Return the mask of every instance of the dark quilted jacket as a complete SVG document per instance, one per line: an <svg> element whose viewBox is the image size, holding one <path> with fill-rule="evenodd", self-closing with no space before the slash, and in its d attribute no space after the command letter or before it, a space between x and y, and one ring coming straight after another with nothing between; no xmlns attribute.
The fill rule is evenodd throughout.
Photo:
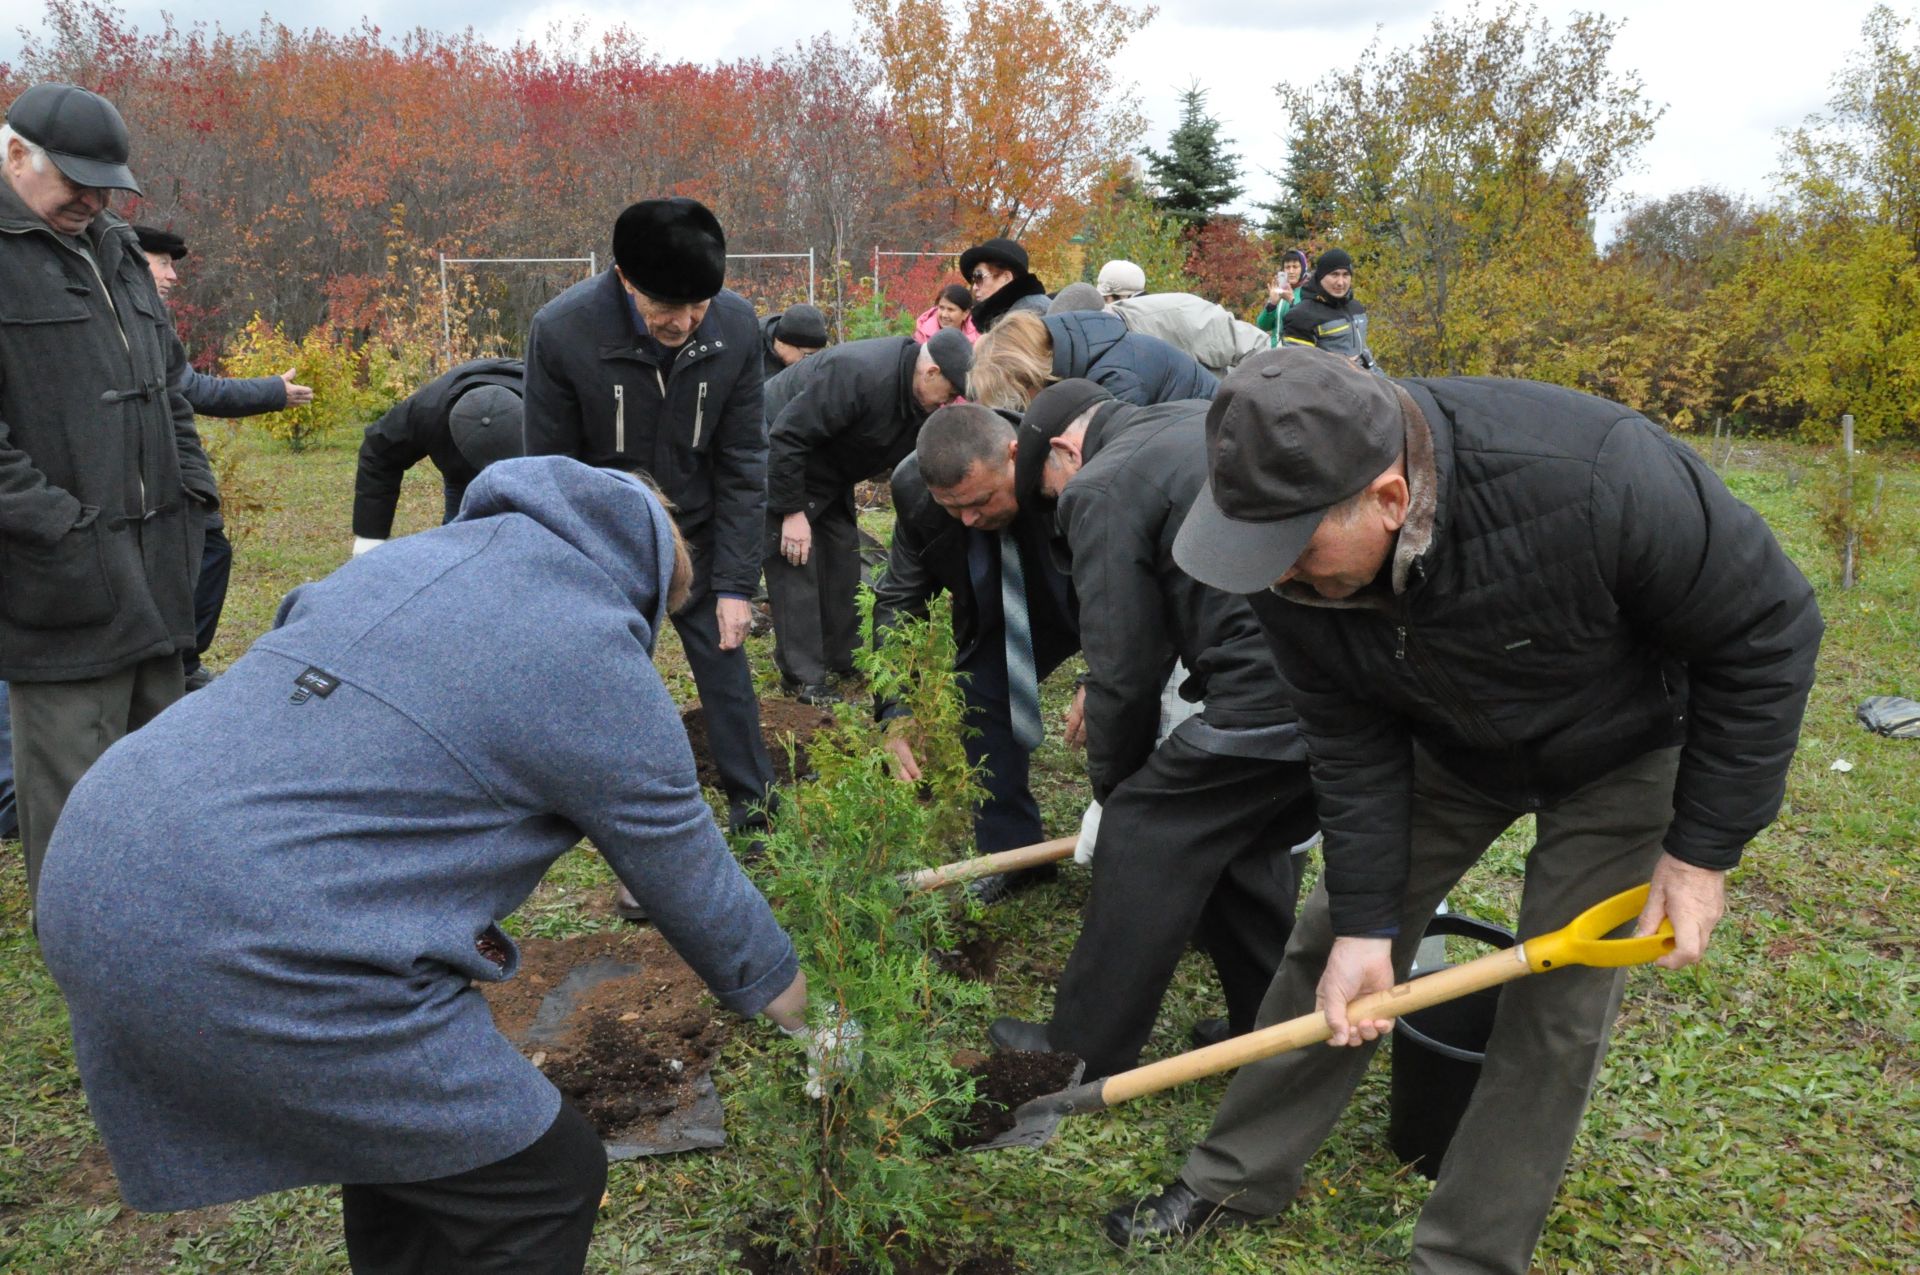
<svg viewBox="0 0 1920 1275"><path fill-rule="evenodd" d="M1129 331L1120 316L1104 311L1071 311L1043 319L1053 343L1053 374L1056 379L1081 378L1093 380L1122 402L1143 406L1189 399L1211 399L1219 387L1215 377L1188 353L1156 337Z"/></svg>
<svg viewBox="0 0 1920 1275"><path fill-rule="evenodd" d="M1410 443L1409 470L1427 472L1431 528L1410 517L1394 563L1394 589L1383 581L1344 604L1289 590L1255 596L1309 741L1323 825L1336 933L1370 933L1394 924L1409 852L1412 749L1418 743L1487 795L1520 811L1543 808L1630 758L1661 746L1684 744L1666 852L1694 865L1726 869L1778 811L1823 628L1812 590L1765 525L1688 449L1626 407L1540 383L1479 378L1402 380L1431 428L1431 462Z"/></svg>

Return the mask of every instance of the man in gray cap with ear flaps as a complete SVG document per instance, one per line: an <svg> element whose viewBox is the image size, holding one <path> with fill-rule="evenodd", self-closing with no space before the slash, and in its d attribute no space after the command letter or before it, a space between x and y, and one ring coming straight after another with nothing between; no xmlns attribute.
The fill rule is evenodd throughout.
<svg viewBox="0 0 1920 1275"><path fill-rule="evenodd" d="M759 708L744 644L760 573L767 458L760 335L752 305L725 287L725 237L715 214L694 199L675 197L637 201L620 213L613 230L614 266L567 290L536 313L527 344L524 425L527 455L564 454L598 466L646 472L670 500L695 564L691 599L673 617L699 693L734 831L762 828L774 772L760 729Z"/></svg>
<svg viewBox="0 0 1920 1275"><path fill-rule="evenodd" d="M1306 737L1324 837L1325 875L1304 908L1259 1016L1261 1026L1321 1009L1333 1030L1329 1042L1242 1067L1180 1177L1162 1193L1109 1213L1105 1230L1116 1244L1153 1243L1283 1210L1301 1188L1307 1161L1339 1117L1387 1021L1349 1021L1346 1006L1405 977L1434 907L1511 823L1534 817L1516 928L1522 940L1562 927L1590 905L1652 879L1638 933L1671 920L1677 947L1658 963L1672 969L1700 960L1724 907L1724 875L1779 809L1823 630L1812 590L1765 526L1691 450L1627 407L1550 385L1493 378L1385 379L1325 350L1286 345L1248 360L1226 379L1207 416L1210 481L1175 540L1174 561L1200 581L1250 598L1272 644ZM1412 1269L1430 1275L1525 1275L1565 1167L1625 987L1623 970L1570 968L1505 987L1480 1078L1413 1235Z"/></svg>
<svg viewBox="0 0 1920 1275"><path fill-rule="evenodd" d="M133 229L106 209L113 190L141 191L128 166L129 132L111 102L77 86L44 82L12 102L0 138L0 506L0 677L10 684L14 762L30 895L37 886L40 862L71 788L111 743L148 721L183 693L182 653L195 645L193 574L201 555L205 515L218 505L214 482L179 385L185 359Z"/></svg>

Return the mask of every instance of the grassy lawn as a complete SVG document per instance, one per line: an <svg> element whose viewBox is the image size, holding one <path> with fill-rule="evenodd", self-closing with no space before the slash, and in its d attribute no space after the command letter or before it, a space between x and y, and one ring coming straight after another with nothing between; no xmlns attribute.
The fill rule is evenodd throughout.
<svg viewBox="0 0 1920 1275"><path fill-rule="evenodd" d="M1884 741L1857 726L1852 708L1870 694L1920 695L1920 466L1890 466L1891 532L1852 593L1839 592L1832 555L1815 534L1810 451L1782 446L1737 453L1727 473L1735 492L1765 513L1821 592L1829 634L1785 809L1731 879L1731 911L1704 966L1676 974L1636 971L1616 1041L1536 1262L1545 1272L1920 1271L1920 742ZM1126 1257L1105 1246L1095 1222L1108 1205L1166 1180L1204 1129L1224 1081L1200 1084L1067 1124L1048 1148L952 1158L943 1168L964 1218L953 1245L1005 1243L1029 1272L1373 1272L1401 1265L1428 1184L1396 1163L1386 1144L1387 1055L1383 1052L1309 1176L1307 1191L1283 1220L1160 1257ZM142 1217L120 1206L73 1067L64 1011L29 936L18 857L0 879L0 1111L0 1270L57 1272L346 1271L333 1191L304 1189L192 1214ZM778 1204L761 1194L768 1169L739 1113L724 1151L615 1165L589 1268L598 1272L725 1272L743 1219ZM237 543L232 600L209 663L222 668L267 626L283 593L338 566L348 550L354 444L345 438L299 455L263 445L248 458L249 480L270 507ZM993 1013L1042 1014L1071 943L1087 876L1071 867L1058 883L991 910L985 925L1004 945ZM613 878L596 855L568 854L514 921L521 933L564 934L612 925L603 904ZM1517 828L1455 894L1456 909L1511 923L1526 841ZM1076 758L1051 741L1037 758L1036 781L1051 831L1071 831L1086 795ZM1177 1052L1192 1020L1215 1011L1204 963L1188 957L1148 1054ZM438 521L438 479L424 466L408 480L399 529L417 530ZM793 1064L761 1055L762 1031L740 1030L719 1064L719 1087L754 1066ZM671 633L659 661L683 701L694 692ZM754 639L756 667L771 681L769 639ZM1071 679L1055 676L1049 705L1063 710Z"/></svg>

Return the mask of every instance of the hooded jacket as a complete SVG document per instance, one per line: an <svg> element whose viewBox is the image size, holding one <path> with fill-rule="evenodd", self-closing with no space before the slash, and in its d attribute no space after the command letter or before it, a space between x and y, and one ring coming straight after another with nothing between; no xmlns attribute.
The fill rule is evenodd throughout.
<svg viewBox="0 0 1920 1275"><path fill-rule="evenodd" d="M524 408L527 455L560 454L602 467L645 470L673 503L684 535L702 549L695 561L712 566L695 588L750 597L758 583L765 502L766 451L760 335L752 306L730 290L719 293L688 341L663 361L651 342L639 341L634 308L612 269L570 288L537 312L528 339Z"/></svg>
<svg viewBox="0 0 1920 1275"><path fill-rule="evenodd" d="M520 955L496 923L521 905L554 861L586 836L646 907L661 931L730 1011L757 1013L793 980L793 948L727 849L699 787L686 733L651 658L673 561L668 515L636 479L554 457L501 460L477 478L455 523L395 541L288 595L271 630L224 675L112 748L75 787L48 852L38 911L42 951L70 1006L77 1063L126 1201L139 1210L176 1210L317 1182L415 1182L493 1163L533 1143L554 1119L560 1095L496 1029L476 983L513 977ZM475 949L485 935L509 953L500 967Z"/></svg>
<svg viewBox="0 0 1920 1275"><path fill-rule="evenodd" d="M352 521L353 536L381 540L389 539L405 473L423 459L430 459L442 477L445 521L452 521L467 488L480 471L460 452L452 433L450 413L462 394L484 385L497 385L523 395L526 365L518 358L477 360L459 365L402 400L365 429L357 463Z"/></svg>
<svg viewBox="0 0 1920 1275"><path fill-rule="evenodd" d="M1142 406L1195 398L1211 398L1219 388L1216 378L1191 355L1155 337L1129 331L1125 320L1104 310L1067 312L1043 318L1053 344L1053 375L1055 379L1082 378L1093 380L1120 401Z"/></svg>
<svg viewBox="0 0 1920 1275"><path fill-rule="evenodd" d="M911 451L929 414L913 396L913 375L922 346L911 337L899 336L853 341L825 350L780 373L767 384L766 407L769 425L768 512L776 518L843 498L858 481L889 472Z"/></svg>
<svg viewBox="0 0 1920 1275"><path fill-rule="evenodd" d="M0 177L0 680L65 681L100 677L195 645L193 585L205 536L199 512L217 508L216 486L179 385L185 357L131 227L108 212L96 217L83 233L93 260L62 240Z"/></svg>
<svg viewBox="0 0 1920 1275"><path fill-rule="evenodd" d="M1082 468L1063 488L1057 510L1079 607L1081 647L1089 670L1084 684L1088 770L1095 799L1101 800L1145 762L1156 745L1161 713L1161 694L1177 658L1189 672L1179 691L1187 701L1205 700L1200 720L1216 731L1194 732L1199 723L1181 725L1202 748L1233 748L1237 754L1303 762L1306 753L1269 644L1248 600L1201 584L1175 566L1171 548L1190 507L1207 480L1206 400L1185 400L1146 408L1116 403L1096 413L1082 440Z"/></svg>
<svg viewBox="0 0 1920 1275"><path fill-rule="evenodd" d="M1545 384L1487 378L1400 380L1419 412L1408 423L1409 516L1381 579L1349 600L1329 601L1296 584L1252 597L1275 648L1311 751L1336 934L1372 933L1395 923L1409 856L1414 748L1424 749L1485 795L1518 811L1540 810L1636 756L1677 743L1682 751L1665 851L1689 864L1725 870L1779 809L1823 630L1813 591L1758 516L1688 449L1626 407Z"/></svg>

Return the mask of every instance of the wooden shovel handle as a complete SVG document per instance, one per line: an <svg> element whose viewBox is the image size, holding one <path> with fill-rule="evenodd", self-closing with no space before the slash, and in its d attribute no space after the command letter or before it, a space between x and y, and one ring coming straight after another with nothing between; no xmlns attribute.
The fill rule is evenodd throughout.
<svg viewBox="0 0 1920 1275"><path fill-rule="evenodd" d="M1212 1045L1107 1077L1100 1092L1104 1105L1111 1105L1223 1072L1288 1051L1327 1040L1332 1033L1323 1012L1317 1011ZM1349 1021L1394 1018L1530 974L1523 944L1403 982L1385 991L1358 998L1347 1006Z"/></svg>
<svg viewBox="0 0 1920 1275"><path fill-rule="evenodd" d="M1071 855L1078 841L1078 835L1056 839L905 874L902 882L911 890L931 889L996 873L1020 870L1058 861Z"/></svg>

